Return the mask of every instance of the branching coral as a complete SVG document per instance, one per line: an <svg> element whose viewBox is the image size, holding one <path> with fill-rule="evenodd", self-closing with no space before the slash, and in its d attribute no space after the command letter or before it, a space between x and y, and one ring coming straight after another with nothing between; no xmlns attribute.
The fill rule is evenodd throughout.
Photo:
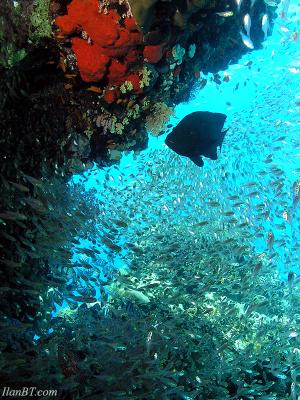
<svg viewBox="0 0 300 400"><path fill-rule="evenodd" d="M125 81L120 87L120 91L124 94L133 90L133 86L131 82L129 81Z"/></svg>
<svg viewBox="0 0 300 400"><path fill-rule="evenodd" d="M151 71L145 66L141 72L140 75L141 79L140 83L140 87L143 88L150 85L151 77Z"/></svg>

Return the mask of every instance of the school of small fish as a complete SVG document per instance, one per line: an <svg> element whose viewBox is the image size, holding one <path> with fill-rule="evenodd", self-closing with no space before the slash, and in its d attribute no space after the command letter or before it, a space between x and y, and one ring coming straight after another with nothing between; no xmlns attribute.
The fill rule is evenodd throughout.
<svg viewBox="0 0 300 400"><path fill-rule="evenodd" d="M133 360L138 363L145 353L154 366L167 359L174 380L172 384L164 375L166 390L158 389L158 398L172 394L185 398L206 399L299 399L300 342L298 333L300 313L299 290L300 231L299 126L297 116L298 104L292 102L293 94L282 89L275 73L268 81L256 86L257 93L253 102L242 114L233 110L228 134L222 150L222 160L209 162L201 174L196 166L165 148L151 149L132 160L104 171L92 169L71 183L71 187L85 184L89 198L93 197L93 230L85 230L73 247L74 266L69 274L69 294L64 299L65 307L75 310L79 302L86 306L85 315L96 306L101 307L109 321L121 318L126 321L148 321L139 331L143 332L144 353ZM115 339L116 332L112 331L113 351L130 351L130 346L125 340ZM289 87L293 87L294 78L286 69L281 71L281 77ZM148 379L154 376L159 380L163 375L162 371L154 373L151 366L147 366ZM254 60L243 65L245 71L257 68ZM178 346L184 353L185 365L178 362ZM187 348L178 345L184 337L188 340ZM84 374L87 367L82 362L79 367ZM143 396L147 398L155 398L146 391ZM130 399L126 388L122 395ZM135 379L140 382L143 378L138 375ZM78 321L78 329L85 329ZM193 384L189 390L187 380ZM167 341L159 348L162 340Z"/></svg>
<svg viewBox="0 0 300 400"><path fill-rule="evenodd" d="M163 143L140 154L125 157L120 164L102 170L94 167L71 179L68 185L57 179L38 179L21 173L18 183L0 177L7 208L0 212L0 234L7 246L16 249L17 262L6 258L7 248L1 244L5 274L14 275L13 299L7 296L8 288L2 286L0 290L4 307L11 307L19 319L16 299L26 293L31 301L23 318L30 322L33 307L42 309L33 331L13 320L0 322L6 337L0 348L13 356L6 359L0 357L1 377L18 376L21 383L34 381L62 387L62 398L81 399L109 399L296 400L300 400L300 285L300 140L299 135L300 77L288 69L298 67L299 53L290 35L291 23L283 49L291 61L290 68L273 65L277 50L267 60L251 58L224 74L225 83L238 100L239 107L227 100L228 130L219 160L207 160L203 170L171 151ZM25 268L28 255L40 263L45 271L45 282L33 285L37 277L31 272L21 278L20 268ZM248 13L243 19L241 35L246 46L251 48L251 19ZM207 81L206 90L214 87L215 93L226 96L219 84L220 74ZM262 30L266 40L270 30L267 15L262 15ZM282 0L280 19L288 17L289 2ZM252 101L244 104L240 100L248 92L255 91ZM33 349L27 350L33 334L40 336ZM18 209L11 209L11 200L7 193L13 193ZM237 9L241 10L242 0L236 0ZM278 6L277 2L265 1L271 7ZM12 232L19 232L17 241Z"/></svg>

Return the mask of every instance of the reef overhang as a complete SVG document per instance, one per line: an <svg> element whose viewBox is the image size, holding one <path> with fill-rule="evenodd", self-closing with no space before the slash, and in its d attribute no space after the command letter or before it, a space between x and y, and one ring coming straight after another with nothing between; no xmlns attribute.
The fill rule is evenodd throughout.
<svg viewBox="0 0 300 400"><path fill-rule="evenodd" d="M12 131L10 135L6 135L1 151L3 157L11 157L16 142L24 144L18 146L20 163L27 165L29 147L35 155L33 162L35 170L41 171L42 160L47 160L52 165L65 165L72 172L88 167L93 160L101 165L117 162L125 150L139 151L147 147L148 134L157 135L163 134L165 125L177 104L188 100L193 89L202 88L208 83L206 73L211 72L211 79L218 84L225 84L229 77L220 73L250 49L242 41L241 32L245 32L244 16L248 14L252 22L249 33L254 48L259 48L264 38L261 23L265 14L271 22L275 12L264 0L238 2L234 1L178 0L172 2L164 0L133 1L119 0L104 1L92 0L79 1L43 0L35 1L28 0L12 5L10 1L3 2L1 61L2 120L0 129Z"/></svg>

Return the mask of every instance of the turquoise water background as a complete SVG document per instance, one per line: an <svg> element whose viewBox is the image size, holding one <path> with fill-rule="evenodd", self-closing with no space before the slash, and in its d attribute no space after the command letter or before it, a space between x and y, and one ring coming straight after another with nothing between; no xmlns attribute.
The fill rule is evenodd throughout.
<svg viewBox="0 0 300 400"><path fill-rule="evenodd" d="M227 117L225 128L229 127L218 161L206 159L202 169L198 168L188 159L178 156L164 145L165 135L150 138L148 149L139 154L128 153L123 155L119 166L101 169L96 167L82 175L73 176L70 186L82 180L87 190L94 189L95 201L99 201L99 235L105 233L102 222L109 222L111 218L124 218L131 221L128 227L120 230L115 240L123 248L120 253L108 252L98 238L94 237L98 247L103 252L97 261L89 260L95 267L95 274L106 268L130 267L125 242L136 243L138 231L144 230L158 230L167 224L170 232L173 226L182 225L185 236L195 236L193 225L207 220L206 234L220 240L225 232L238 237L241 227L247 226L248 236L240 239L250 245L255 253L267 253L283 280L291 270L299 276L300 244L300 204L293 206L295 181L300 180L300 39L295 38L300 29L300 5L295 1L290 4L287 19L276 18L272 35L265 40L261 49L250 51L240 59L239 63L230 66L226 72L220 71L221 81L224 73L230 80L219 85L213 81L213 75L201 76L207 80L207 85L201 91L197 82L189 102L177 106L169 123L176 125L185 115L198 110L225 113ZM81 241L81 245L74 249L74 261L81 259L80 247L95 247L90 238ZM268 235L271 231L274 236L274 245L268 246ZM78 270L78 285L86 284L80 278L80 266ZM102 299L98 287L96 299ZM62 308L57 305L53 316ZM64 301L63 308L68 306Z"/></svg>

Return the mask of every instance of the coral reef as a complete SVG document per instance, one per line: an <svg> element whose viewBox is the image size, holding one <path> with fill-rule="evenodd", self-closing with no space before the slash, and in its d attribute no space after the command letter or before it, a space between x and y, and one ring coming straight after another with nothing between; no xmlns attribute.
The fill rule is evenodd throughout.
<svg viewBox="0 0 300 400"><path fill-rule="evenodd" d="M250 11L253 26L258 26L262 13L268 13L271 21L274 9L261 0L252 5L245 1L239 9L232 1L222 5L216 2L178 0L174 2L162 1L105 1L100 4L97 0L74 0L67 2L60 0L27 0L15 6L6 0L1 4L2 10L0 22L1 52L0 63L3 69L1 86L3 90L2 102L9 101L3 112L6 126L10 126L12 116L18 114L17 98L27 93L30 99L34 93L35 108L24 109L26 119L31 120L27 128L19 123L23 132L15 131L16 137L26 137L29 130L40 136L40 121L44 122L44 115L48 115L52 120L54 134L47 139L55 149L58 163L79 166L88 160L108 164L116 161L109 158L112 150L142 150L147 144L148 126L154 126L156 103L163 103L170 108L182 101L187 101L194 85L205 86L206 80L201 73L216 72L226 67L230 61L237 60L247 49L239 38L243 15ZM62 146L75 131L88 138L90 153L82 156L75 152L71 152ZM265 36L262 31L253 35L254 46L258 47ZM104 120L109 115L114 124L99 124L102 112ZM159 133L164 131L161 117L157 116L160 127ZM37 166L42 163L38 156L34 162ZM53 34L49 31L52 22ZM132 108L136 109L133 118Z"/></svg>
<svg viewBox="0 0 300 400"><path fill-rule="evenodd" d="M157 136L162 133L165 125L173 114L173 110L170 106L169 108L165 103L157 102L153 107L150 114L146 117L146 127L149 132L154 136Z"/></svg>
<svg viewBox="0 0 300 400"><path fill-rule="evenodd" d="M121 83L122 84L126 81L130 81L132 73L128 75L129 66L137 62L138 53L135 49L142 43L142 37L138 30L132 17L125 17L122 22L124 26L120 26L119 21L121 18L115 10L110 10L105 13L99 13L99 7L98 0L80 1L74 0L69 4L67 15L56 18L55 22L64 35L81 32L83 38L76 37L72 39L72 47L77 59L78 66L81 77L85 82L96 82L101 80L106 75L108 79L108 86ZM135 84L132 83L135 89Z"/></svg>
<svg viewBox="0 0 300 400"><path fill-rule="evenodd" d="M147 133L144 129L154 125L153 110L157 110L156 103L165 103L167 107L172 107L178 102L187 100L193 86L200 76L200 72L216 72L226 67L229 61L236 59L246 50L240 38L240 30L243 14L251 10L252 24L257 24L263 11L272 15L263 1L257 1L254 7L246 2L240 8L228 1L222 6L216 2L178 0L171 3L167 1L106 1L99 7L98 0L72 0L65 9L62 5L53 14L56 39L62 54L61 65L66 77L70 81L68 89L76 92L80 89L91 90L84 84L91 84L98 96L94 98L101 107L122 125L122 129L105 129L105 133L118 149L126 147L126 142L144 143ZM92 122L100 118L94 106L89 109L94 139L98 142L101 134ZM139 105L139 117L134 119L134 123L128 122L127 112L133 102ZM254 38L254 44L258 47L263 35ZM159 132L163 131L162 119L156 123L160 128ZM200 87L205 86L205 80L200 78ZM91 145L92 155L97 150ZM135 145L127 149L136 149Z"/></svg>

